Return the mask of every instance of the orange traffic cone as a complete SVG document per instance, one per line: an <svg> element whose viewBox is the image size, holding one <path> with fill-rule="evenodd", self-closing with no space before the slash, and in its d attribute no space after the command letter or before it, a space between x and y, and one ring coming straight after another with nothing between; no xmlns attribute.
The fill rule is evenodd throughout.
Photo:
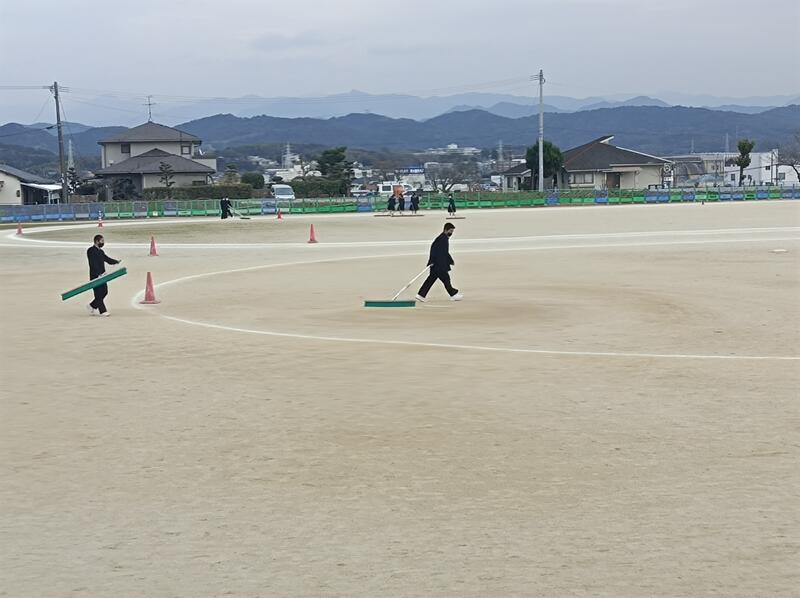
<svg viewBox="0 0 800 598"><path fill-rule="evenodd" d="M156 245L155 241L153 236L151 236L150 247L149 256L155 257L158 256Z"/></svg>
<svg viewBox="0 0 800 598"><path fill-rule="evenodd" d="M278 220L282 220L283 219L281 210L278 207L277 212L277 218Z"/></svg>
<svg viewBox="0 0 800 598"><path fill-rule="evenodd" d="M21 222L18 222L18 225L16 234L17 236L21 236L23 235L23 231L22 227Z"/></svg>
<svg viewBox="0 0 800 598"><path fill-rule="evenodd" d="M310 231L310 237L308 243L312 244L318 242L315 236L315 231L314 226L315 225L311 224Z"/></svg>
<svg viewBox="0 0 800 598"><path fill-rule="evenodd" d="M151 272L148 272L147 275L145 293L144 299L139 304L151 305L160 303L160 301L156 299L154 289L153 281Z"/></svg>
<svg viewBox="0 0 800 598"><path fill-rule="evenodd" d="M103 228L104 226L102 218L102 216L101 215L98 219L98 226L99 228Z"/></svg>

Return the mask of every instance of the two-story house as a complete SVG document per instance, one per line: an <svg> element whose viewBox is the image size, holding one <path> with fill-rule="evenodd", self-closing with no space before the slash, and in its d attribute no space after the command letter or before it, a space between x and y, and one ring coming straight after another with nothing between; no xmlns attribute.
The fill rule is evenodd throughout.
<svg viewBox="0 0 800 598"><path fill-rule="evenodd" d="M100 142L102 168L94 173L119 190L115 195L134 196L140 195L147 188L164 186L162 179L162 170L164 163L170 167L171 181L178 187L208 184L217 167L215 158L203 158L200 150L201 140L196 136L181 130L152 122L147 122Z"/></svg>

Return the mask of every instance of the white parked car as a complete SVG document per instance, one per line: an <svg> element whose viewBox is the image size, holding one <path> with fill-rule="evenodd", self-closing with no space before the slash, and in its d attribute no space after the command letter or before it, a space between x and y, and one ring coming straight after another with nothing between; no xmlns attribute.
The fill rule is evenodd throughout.
<svg viewBox="0 0 800 598"><path fill-rule="evenodd" d="M275 199L280 201L284 201L295 200L295 194L291 186L286 184L272 184L272 192Z"/></svg>

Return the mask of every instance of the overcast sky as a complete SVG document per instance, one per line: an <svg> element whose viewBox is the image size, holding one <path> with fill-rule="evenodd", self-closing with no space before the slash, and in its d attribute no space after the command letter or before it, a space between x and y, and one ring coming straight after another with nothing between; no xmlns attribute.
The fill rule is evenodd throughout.
<svg viewBox="0 0 800 598"><path fill-rule="evenodd" d="M324 95L356 89L374 93L409 92L424 96L474 90L531 94L532 86L519 79L544 68L550 94L580 97L628 93L655 95L662 91L737 96L796 94L800 91L800 2L796 0L664 0L508 0L497 2L465 0L404 0L396 3L371 0L135 0L127 3L102 0L0 0L0 85L59 83L91 92L109 90L159 95L215 96L264 95ZM0 123L15 119L30 123L47 97L41 92L0 91ZM510 83L481 87L477 83L513 79Z"/></svg>

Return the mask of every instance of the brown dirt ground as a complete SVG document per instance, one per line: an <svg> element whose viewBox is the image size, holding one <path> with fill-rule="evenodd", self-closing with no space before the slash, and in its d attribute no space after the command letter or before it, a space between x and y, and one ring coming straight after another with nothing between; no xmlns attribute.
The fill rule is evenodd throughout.
<svg viewBox="0 0 800 598"><path fill-rule="evenodd" d="M467 299L452 304L436 286L429 304L412 309L366 310L362 300L387 298L423 266L428 244L444 222L441 213L400 220L362 216L161 222L105 226L108 254L123 258L130 274L112 283L109 319L88 317L81 297L62 303L57 295L86 277L85 250L96 226L26 233L24 242L0 235L1 416L0 596L270 596L793 596L800 585L800 395L800 202L472 211L455 223L453 279ZM160 285L187 276L243 269L159 286L160 306L133 307L148 270ZM150 234L160 242L160 258L146 257ZM321 244L305 245L310 223L315 224Z"/></svg>

